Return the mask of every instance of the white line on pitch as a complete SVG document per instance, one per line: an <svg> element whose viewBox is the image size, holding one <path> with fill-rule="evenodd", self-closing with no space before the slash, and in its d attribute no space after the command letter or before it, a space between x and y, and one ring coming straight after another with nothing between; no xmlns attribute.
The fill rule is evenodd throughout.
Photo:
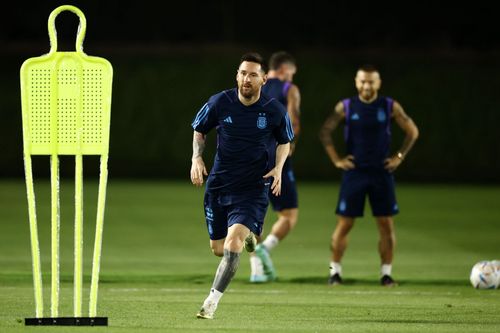
<svg viewBox="0 0 500 333"><path fill-rule="evenodd" d="M412 291L361 291L357 290L347 291L335 291L313 290L308 290L307 293L314 294L335 294L358 295L431 295L460 295L460 292L440 292ZM197 293L206 291L205 289L197 288L157 288L159 289L151 288L111 288L107 291L116 292L141 292L150 291L172 293ZM290 294L294 293L293 291L283 290L247 290L229 289L228 292L232 293L255 294Z"/></svg>

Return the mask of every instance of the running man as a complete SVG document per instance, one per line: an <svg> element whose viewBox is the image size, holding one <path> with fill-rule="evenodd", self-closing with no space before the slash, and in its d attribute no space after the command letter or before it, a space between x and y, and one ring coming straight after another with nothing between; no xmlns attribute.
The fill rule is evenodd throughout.
<svg viewBox="0 0 500 333"><path fill-rule="evenodd" d="M252 252L255 248L255 235L260 236L268 203L268 195L271 188L272 195L279 195L281 191L281 176L283 166L290 149L290 142L293 138L292 125L285 109L280 103L261 94L261 89L266 81L263 61L259 54L249 53L242 56L236 76L237 88L226 90L212 96L197 114L192 124L194 130L191 180L194 185L201 186L207 171L202 156L205 145L205 135L215 127L217 131L217 151L212 169L207 179L204 202L205 219L210 239L210 246L214 254L222 258L217 270L212 287L196 317L212 320L219 301L237 270L244 245L247 251ZM267 145L272 136L277 142L274 167L270 167Z"/></svg>

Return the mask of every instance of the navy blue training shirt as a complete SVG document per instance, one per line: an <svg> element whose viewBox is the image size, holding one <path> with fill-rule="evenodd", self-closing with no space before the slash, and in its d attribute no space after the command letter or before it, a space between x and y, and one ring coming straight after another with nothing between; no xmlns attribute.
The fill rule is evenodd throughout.
<svg viewBox="0 0 500 333"><path fill-rule="evenodd" d="M393 99L386 97L380 96L371 103L365 103L360 100L358 95L341 101L344 105L345 121L344 135L347 147L347 154L354 155L354 163L356 168L383 168L384 164L384 159L388 158L391 138L391 119L393 103Z"/></svg>
<svg viewBox="0 0 500 333"><path fill-rule="evenodd" d="M259 100L250 106L245 106L239 101L237 90L235 87L212 96L197 114L192 124L193 129L198 132L206 134L213 128L217 128L217 152L214 159L214 163L207 180L207 191L240 192L262 189L266 180L262 178L270 169L269 156L267 146L272 137L280 144L285 144L293 140L293 132L290 120L284 107L277 100L262 93Z"/></svg>
<svg viewBox="0 0 500 333"><path fill-rule="evenodd" d="M286 108L288 103L288 92L291 86L291 82L286 81L282 81L276 78L272 78L267 80L266 84L262 87L262 91L269 96L276 99L278 101ZM268 148L269 152L271 166L274 167L275 163L276 141L274 138L271 138L268 144Z"/></svg>

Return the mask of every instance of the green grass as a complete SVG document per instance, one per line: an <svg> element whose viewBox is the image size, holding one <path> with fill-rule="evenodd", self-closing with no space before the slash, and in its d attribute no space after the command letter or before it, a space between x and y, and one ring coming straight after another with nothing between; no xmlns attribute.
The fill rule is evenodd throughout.
<svg viewBox="0 0 500 333"><path fill-rule="evenodd" d="M402 213L396 218L398 242L393 274L401 282L398 288L389 289L378 286L379 262L377 251L377 232L367 206L366 218L358 220L351 234L350 244L343 263L345 286L332 288L327 286L330 236L335 224L334 207L338 189L336 184L299 184L301 210L298 228L272 253L281 280L273 284L255 285L248 284L249 264L247 254L243 255L239 271L223 298L213 321L197 320L195 314L208 292L219 260L211 254L203 218L202 202L203 190L192 187L187 183L163 182L124 182L111 179L108 189L98 309L98 315L109 316L110 328L93 328L91 332L206 332L500 332L500 290L474 290L467 281L472 264L480 260L500 258L500 187L399 185L398 196ZM26 195L23 181L1 181L0 186L0 332L67 331L61 328L24 327L23 318L34 316L34 305ZM63 183L61 211L61 315L72 316L73 224L73 188L71 183ZM50 226L49 183L39 181L36 185L39 227L44 275L45 312L49 312ZM84 311L88 308L88 284L90 272L97 187L92 181L85 186L85 283ZM271 213L267 217L265 230L269 230L275 216Z"/></svg>

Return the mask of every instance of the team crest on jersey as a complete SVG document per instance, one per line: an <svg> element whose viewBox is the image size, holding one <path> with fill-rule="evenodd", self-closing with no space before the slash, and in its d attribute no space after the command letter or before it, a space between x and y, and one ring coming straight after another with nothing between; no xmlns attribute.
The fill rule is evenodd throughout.
<svg viewBox="0 0 500 333"><path fill-rule="evenodd" d="M379 108L377 114L377 120L380 122L385 122L386 120L386 114L384 109L383 108Z"/></svg>
<svg viewBox="0 0 500 333"><path fill-rule="evenodd" d="M260 129L265 129L267 126L267 118L265 117L265 113L259 113L259 115L257 119L257 127Z"/></svg>

